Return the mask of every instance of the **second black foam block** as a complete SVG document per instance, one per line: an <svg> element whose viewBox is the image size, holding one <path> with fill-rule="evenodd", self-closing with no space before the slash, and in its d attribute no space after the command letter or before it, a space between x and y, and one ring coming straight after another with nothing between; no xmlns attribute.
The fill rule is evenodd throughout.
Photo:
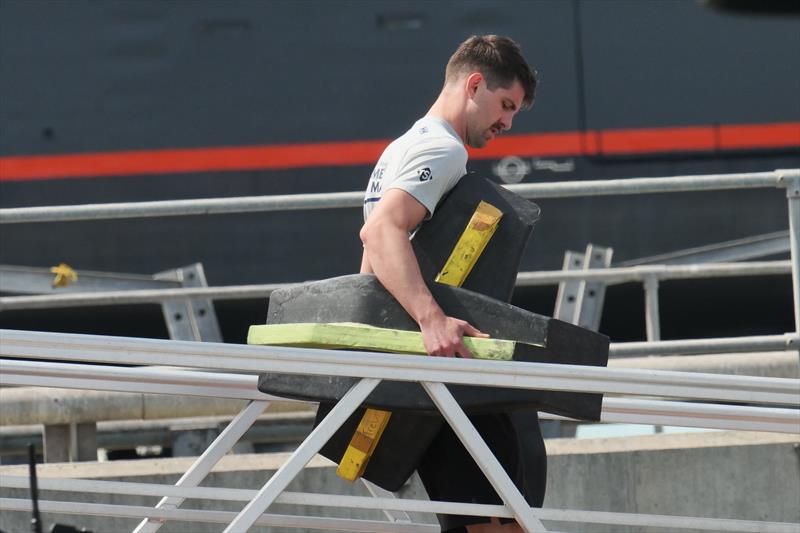
<svg viewBox="0 0 800 533"><path fill-rule="evenodd" d="M468 290L432 283L429 288L447 315L465 320L492 337L517 340L513 361L605 366L607 359L608 337L547 317L533 313ZM351 275L275 290L270 299L268 324L307 322L355 322L394 329L417 330L415 323L373 275ZM518 409L534 409L574 418L599 420L602 395L595 394L457 385L450 385L450 389L463 409L470 414L508 411ZM349 377L292 375L266 373L259 378L259 389L269 394L313 401L338 401L358 379ZM417 383L399 382L382 382L364 402L365 406L381 409L437 413L430 398ZM456 367L460 361L452 358L451 363ZM533 344L546 344L542 348Z"/></svg>
<svg viewBox="0 0 800 533"><path fill-rule="evenodd" d="M607 364L608 339L562 322L523 311L508 311L510 301L523 252L540 213L538 207L488 180L469 175L464 177L438 207L434 217L422 225L415 235L412 244L424 279L447 314L466 320L496 338L546 343L546 348L538 350L521 349L514 357L520 360L598 365ZM384 327L417 330L417 325L371 276L355 276L274 292L271 297L268 323L353 321ZM522 453L537 456L516 466L523 469L529 503L540 505L544 495L546 461L544 448L536 420L536 409L591 419L599 418L601 395L491 389L462 386L449 386L465 408L473 412L487 411L500 419L511 415L505 410L528 407L528 411L516 411L511 417ZM388 490L398 490L420 462L430 443L444 429L442 416L430 414L431 402L418 385L384 383L369 397L367 405L388 407L401 397L403 406L411 409L394 412L363 476ZM464 288L495 299L489 304L484 300L461 296L467 293L433 284L433 280L446 261L480 201L486 201L504 212L496 232L466 280ZM259 378L259 389L269 393L305 399L322 399L317 417L318 424L333 406L325 400L339 398L352 381L324 378L264 374ZM364 412L359 408L321 450L322 454L336 462L340 460ZM472 463L463 465L464 470L478 468ZM509 315L518 319L513 327Z"/></svg>
<svg viewBox="0 0 800 533"><path fill-rule="evenodd" d="M608 338L560 321L532 313L467 290L432 283L430 289L447 314L466 320L496 338L510 338L525 342L546 343L544 348L521 345L514 353L515 360L604 366L607 360ZM381 327L415 330L416 324L372 275L350 275L273 291L268 314L268 323L325 322L359 322ZM398 490L417 467L430 442L440 430L443 422L428 396L418 383L382 382L365 401L365 406L392 410L393 414L364 474L365 478L389 490ZM505 413L515 409L532 411L543 410L566 416L595 420L599 418L602 396L593 394L451 385L449 389L467 412L473 414ZM321 402L317 417L319 423L333 405L355 382L358 378L277 374L266 373L259 377L259 389L267 394ZM336 462L340 460L365 410L359 408L321 450L321 454ZM534 482L541 481L542 471L527 476ZM515 421L522 445L525 441L520 423Z"/></svg>

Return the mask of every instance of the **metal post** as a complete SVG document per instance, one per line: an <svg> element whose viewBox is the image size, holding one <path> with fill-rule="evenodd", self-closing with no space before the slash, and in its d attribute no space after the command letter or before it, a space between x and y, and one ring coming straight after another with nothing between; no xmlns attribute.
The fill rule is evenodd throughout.
<svg viewBox="0 0 800 533"><path fill-rule="evenodd" d="M606 288L606 283L599 281L592 281L582 280L579 284L576 302L576 308L572 323L581 327L595 331L599 330ZM613 251L611 247L604 247L587 244L583 266L583 270L600 269L610 267Z"/></svg>
<svg viewBox="0 0 800 533"><path fill-rule="evenodd" d="M788 202L788 207L790 234L790 248L792 271L793 295L795 327L795 332L800 332L800 178L796 177L790 178L782 178L782 183L786 184L786 194Z"/></svg>
<svg viewBox="0 0 800 533"><path fill-rule="evenodd" d="M659 280L655 275L651 274L645 277L643 282L645 293L645 309L646 331L646 337L648 342L657 341L661 340L660 331L659 300L658 292L659 288Z"/></svg>
<svg viewBox="0 0 800 533"><path fill-rule="evenodd" d="M161 302L163 314L170 334L170 338L180 340L191 340L211 342L222 342L222 337L212 299L196 298L183 300L173 300ZM200 262L192 265L155 274L153 279L179 282L184 287L208 287L203 267Z"/></svg>
<svg viewBox="0 0 800 533"><path fill-rule="evenodd" d="M660 341L660 323L658 294L659 286L659 280L655 275L651 274L645 277L643 282L645 293L645 310L646 332L647 341L650 342ZM657 434L663 433L663 426L659 425L654 425L654 432Z"/></svg>
<svg viewBox="0 0 800 533"><path fill-rule="evenodd" d="M578 290L581 280L570 280L559 282L555 306L553 313L553 317L560 320L571 322L575 314ZM565 252L562 269L566 271L583 269L584 254L578 252L569 250Z"/></svg>

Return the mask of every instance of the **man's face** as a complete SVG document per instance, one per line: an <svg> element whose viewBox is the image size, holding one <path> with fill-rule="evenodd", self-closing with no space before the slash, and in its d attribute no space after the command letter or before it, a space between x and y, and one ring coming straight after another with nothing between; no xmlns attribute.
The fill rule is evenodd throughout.
<svg viewBox="0 0 800 533"><path fill-rule="evenodd" d="M485 80L481 77L475 88L468 107L466 134L466 145L475 148L481 148L502 132L511 129L513 118L520 109L525 95L524 89L517 79L508 89L497 87L493 92L487 88Z"/></svg>

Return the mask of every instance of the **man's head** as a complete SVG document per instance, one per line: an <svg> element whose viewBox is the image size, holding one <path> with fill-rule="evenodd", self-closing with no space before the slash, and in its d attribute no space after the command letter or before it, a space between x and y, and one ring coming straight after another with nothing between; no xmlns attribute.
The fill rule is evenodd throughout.
<svg viewBox="0 0 800 533"><path fill-rule="evenodd" d="M528 108L533 104L537 80L521 53L519 46L510 38L493 35L471 36L460 45L447 64L445 76L445 85L455 85L464 90L467 95L465 144L479 149L500 133L511 128L513 117L519 110Z"/></svg>

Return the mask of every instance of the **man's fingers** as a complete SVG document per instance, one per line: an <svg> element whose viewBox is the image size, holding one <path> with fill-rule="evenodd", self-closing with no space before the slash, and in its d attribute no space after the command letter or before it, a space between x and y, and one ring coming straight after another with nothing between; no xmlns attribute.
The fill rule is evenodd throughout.
<svg viewBox="0 0 800 533"><path fill-rule="evenodd" d="M461 357L464 358L471 358L473 357L471 353L467 347L465 346L463 342L459 342L455 350L456 355Z"/></svg>

